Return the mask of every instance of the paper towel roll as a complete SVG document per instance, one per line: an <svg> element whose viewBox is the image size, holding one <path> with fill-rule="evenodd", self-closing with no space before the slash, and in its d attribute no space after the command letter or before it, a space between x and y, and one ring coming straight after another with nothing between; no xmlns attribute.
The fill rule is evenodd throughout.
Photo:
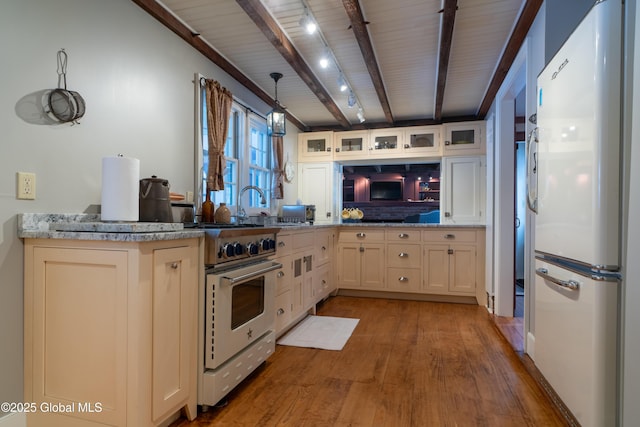
<svg viewBox="0 0 640 427"><path fill-rule="evenodd" d="M139 217L139 171L140 163L138 159L118 156L116 157L106 157L102 159L102 196L101 219L104 221L138 221Z"/></svg>

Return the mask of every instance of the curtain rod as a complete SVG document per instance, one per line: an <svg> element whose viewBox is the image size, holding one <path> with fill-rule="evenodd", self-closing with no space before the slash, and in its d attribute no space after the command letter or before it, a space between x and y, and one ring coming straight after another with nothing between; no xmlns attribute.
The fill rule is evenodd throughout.
<svg viewBox="0 0 640 427"><path fill-rule="evenodd" d="M246 105L233 95L232 94L233 100L233 101L241 106L246 110L256 115L265 120L266 120L266 117L254 110L250 107ZM204 77L200 77L200 86L203 87L207 79Z"/></svg>

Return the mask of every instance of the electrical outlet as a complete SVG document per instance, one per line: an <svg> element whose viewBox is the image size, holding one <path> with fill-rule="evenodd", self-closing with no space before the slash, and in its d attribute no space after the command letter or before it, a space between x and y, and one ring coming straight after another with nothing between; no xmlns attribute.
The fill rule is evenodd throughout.
<svg viewBox="0 0 640 427"><path fill-rule="evenodd" d="M194 200L194 193L191 191L187 191L186 194L186 201L190 203L192 203Z"/></svg>
<svg viewBox="0 0 640 427"><path fill-rule="evenodd" d="M18 172L17 185L17 199L34 200L36 197L36 177L35 173Z"/></svg>

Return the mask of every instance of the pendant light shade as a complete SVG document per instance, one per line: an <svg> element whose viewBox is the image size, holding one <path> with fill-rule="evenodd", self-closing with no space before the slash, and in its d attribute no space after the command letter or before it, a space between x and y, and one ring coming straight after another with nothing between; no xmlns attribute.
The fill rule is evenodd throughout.
<svg viewBox="0 0 640 427"><path fill-rule="evenodd" d="M267 114L267 120L268 134L271 136L284 136L286 133L286 116L284 108L283 109L278 100L277 91L277 83L279 79L283 76L281 73L274 73L276 72L270 74L271 78L275 81L275 105L273 109Z"/></svg>

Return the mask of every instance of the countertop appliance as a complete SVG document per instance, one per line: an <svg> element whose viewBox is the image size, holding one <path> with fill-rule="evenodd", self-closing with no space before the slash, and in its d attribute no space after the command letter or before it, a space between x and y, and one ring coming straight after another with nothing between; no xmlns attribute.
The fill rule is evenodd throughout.
<svg viewBox="0 0 640 427"><path fill-rule="evenodd" d="M619 342L617 325L620 285L620 234L619 230L620 200L621 102L622 66L621 48L622 32L621 0L606 0L595 4L562 47L538 77L537 141L529 152L529 188L534 190L529 205L538 208L535 223L535 364L582 426L616 426L617 359Z"/></svg>
<svg viewBox="0 0 640 427"><path fill-rule="evenodd" d="M307 222L313 224L315 220L315 215L316 209L315 205L282 205L282 214L281 216L282 222L295 223L303 223Z"/></svg>

